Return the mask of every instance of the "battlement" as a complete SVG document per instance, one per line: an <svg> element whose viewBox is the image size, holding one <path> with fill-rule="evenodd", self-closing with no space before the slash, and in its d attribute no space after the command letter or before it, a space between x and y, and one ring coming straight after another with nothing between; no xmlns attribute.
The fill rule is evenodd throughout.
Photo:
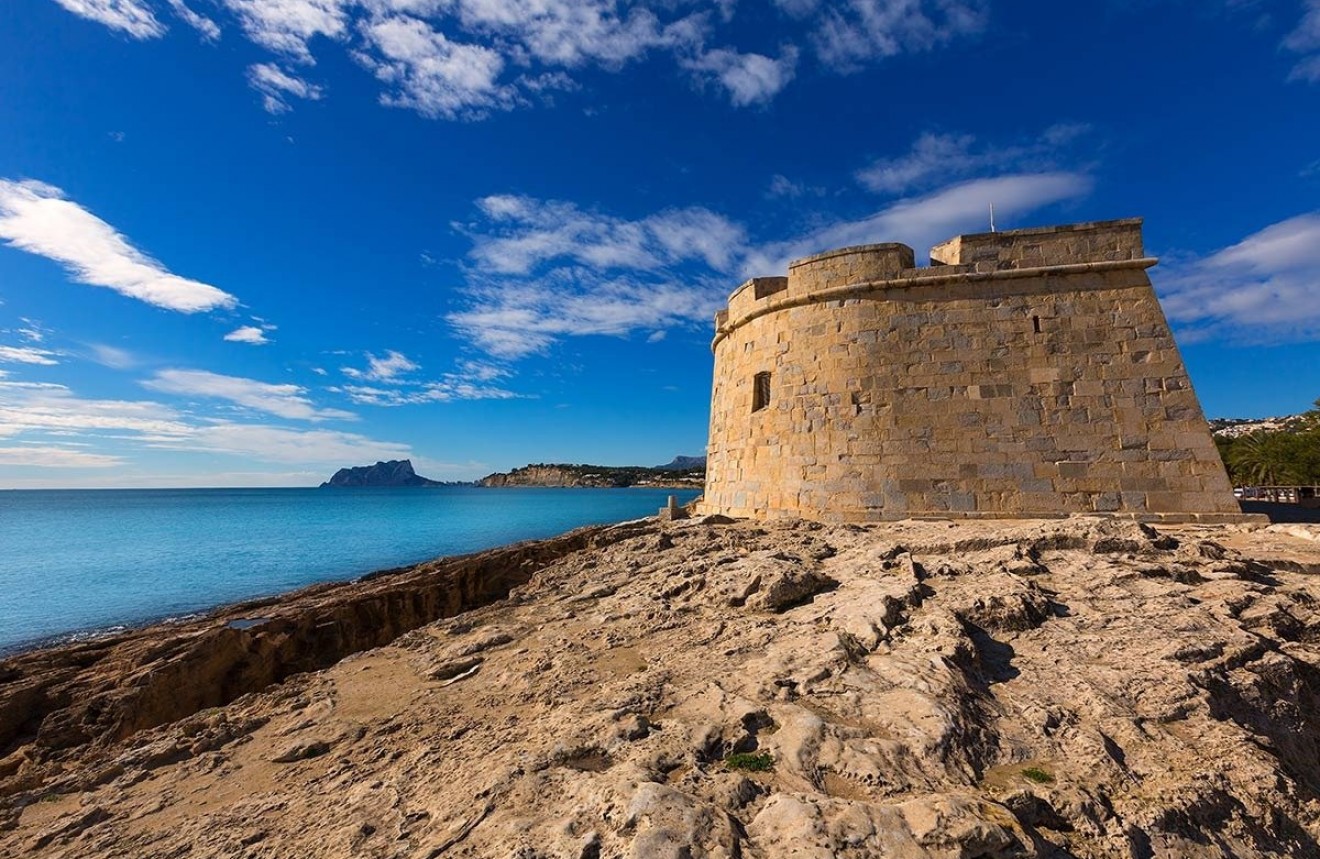
<svg viewBox="0 0 1320 859"><path fill-rule="evenodd" d="M913 248L901 243L884 243L840 248L793 261L789 265L789 291L797 293L807 293L853 283L888 279L899 276L903 271L913 269L916 262Z"/></svg>
<svg viewBox="0 0 1320 859"><path fill-rule="evenodd" d="M1155 263L1144 256L1141 218L1135 218L962 235L932 247L929 266L916 267L914 249L902 243L880 243L838 248L789 262L787 276L757 277L745 281L730 296L727 307L716 315L717 340L727 331L768 312L813 301L846 298L854 292L870 292L877 299L913 288L932 289L938 284L974 283L986 277L1007 278L1037 274L1042 269L1075 270L1079 267L1147 267Z"/></svg>
<svg viewBox="0 0 1320 859"><path fill-rule="evenodd" d="M1127 219L957 236L931 249L931 266L970 266L976 271L1024 269L1092 262L1106 262L1143 259L1144 255L1142 237L1142 218Z"/></svg>

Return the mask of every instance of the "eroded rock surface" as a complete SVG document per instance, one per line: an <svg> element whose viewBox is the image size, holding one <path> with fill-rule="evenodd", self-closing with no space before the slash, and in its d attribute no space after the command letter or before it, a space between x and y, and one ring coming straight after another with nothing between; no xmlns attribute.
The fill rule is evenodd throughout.
<svg viewBox="0 0 1320 859"><path fill-rule="evenodd" d="M1008 524L916 522L868 527L697 521L635 525L541 563L508 599L416 629L385 645L166 725L57 750L21 744L0 762L0 778L25 777L0 806L0 856L407 857L1224 857L1320 855L1320 547L1308 529L1184 526L1160 530L1101 519Z"/></svg>

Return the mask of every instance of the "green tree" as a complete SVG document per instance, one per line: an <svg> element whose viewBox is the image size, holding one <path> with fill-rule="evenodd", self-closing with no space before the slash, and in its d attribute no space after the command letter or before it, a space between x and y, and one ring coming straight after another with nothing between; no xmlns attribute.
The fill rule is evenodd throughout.
<svg viewBox="0 0 1320 859"><path fill-rule="evenodd" d="M1305 433L1320 432L1320 398L1315 400L1312 408L1300 416L1300 430Z"/></svg>
<svg viewBox="0 0 1320 859"><path fill-rule="evenodd" d="M1299 482L1299 437L1290 433L1257 431L1237 440L1231 450L1232 468L1237 480L1247 484L1260 485L1283 485Z"/></svg>

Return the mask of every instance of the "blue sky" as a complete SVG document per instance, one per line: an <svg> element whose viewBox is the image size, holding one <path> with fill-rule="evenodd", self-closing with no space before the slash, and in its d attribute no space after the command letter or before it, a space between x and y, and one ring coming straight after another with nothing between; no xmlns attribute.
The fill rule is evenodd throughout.
<svg viewBox="0 0 1320 859"><path fill-rule="evenodd" d="M1163 261L1152 273L1208 415L1259 416L1305 410L1320 391L1320 0L1109 0L1072 4L1031 0L808 0L618 3L596 0L10 0L0 5L0 487L309 485L343 466L405 456L435 479L467 479L537 460L652 464L704 450L709 392L711 315L746 276L782 273L787 260L844 244L903 240L923 252L959 232L985 230L991 201L1001 228L1144 215L1148 250Z"/></svg>

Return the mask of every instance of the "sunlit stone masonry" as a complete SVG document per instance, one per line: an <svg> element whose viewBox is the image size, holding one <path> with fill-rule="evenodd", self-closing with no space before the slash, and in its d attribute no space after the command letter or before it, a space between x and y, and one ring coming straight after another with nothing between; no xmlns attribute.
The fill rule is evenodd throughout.
<svg viewBox="0 0 1320 859"><path fill-rule="evenodd" d="M960 236L933 248L929 267L915 267L913 249L899 243L837 249L790 263L788 277L756 277L739 287L716 317L715 362L706 488L701 511L760 518L788 517L859 522L914 517L1030 517L1102 512L1155 520L1229 521L1243 518L1146 270L1157 262L1144 254L1140 218Z"/></svg>

